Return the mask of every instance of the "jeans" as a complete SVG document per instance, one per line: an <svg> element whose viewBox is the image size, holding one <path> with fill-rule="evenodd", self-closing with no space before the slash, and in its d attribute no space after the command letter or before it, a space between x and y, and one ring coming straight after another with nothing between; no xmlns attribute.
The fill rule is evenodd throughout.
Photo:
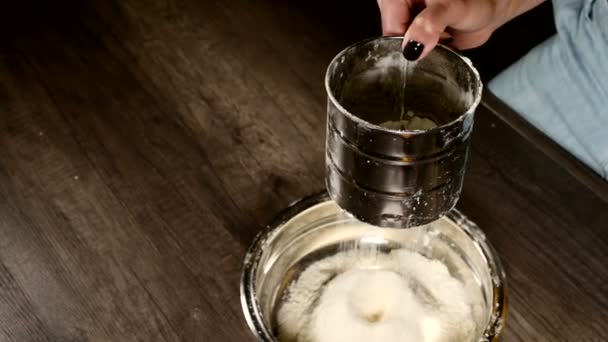
<svg viewBox="0 0 608 342"><path fill-rule="evenodd" d="M553 0L557 34L545 41L493 79L488 85L489 89L532 124L538 128L604 178L608 180L608 0Z"/></svg>

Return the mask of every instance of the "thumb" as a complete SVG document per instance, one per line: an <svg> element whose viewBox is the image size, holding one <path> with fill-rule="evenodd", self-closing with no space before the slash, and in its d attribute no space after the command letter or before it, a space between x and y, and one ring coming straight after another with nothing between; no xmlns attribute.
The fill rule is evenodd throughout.
<svg viewBox="0 0 608 342"><path fill-rule="evenodd" d="M437 44L442 34L457 14L455 10L454 6L449 6L443 3L436 3L427 7L416 16L405 34L403 43L403 53L405 58L412 61L425 57Z"/></svg>
<svg viewBox="0 0 608 342"><path fill-rule="evenodd" d="M380 10L383 35L387 36L398 35L403 35L405 32L409 21L410 12L409 7L403 0L378 0L378 5Z"/></svg>
<svg viewBox="0 0 608 342"><path fill-rule="evenodd" d="M467 33L457 33L452 36L452 40L449 45L455 48L460 50L464 50L478 47L482 45L487 42L493 33L493 29L486 29Z"/></svg>

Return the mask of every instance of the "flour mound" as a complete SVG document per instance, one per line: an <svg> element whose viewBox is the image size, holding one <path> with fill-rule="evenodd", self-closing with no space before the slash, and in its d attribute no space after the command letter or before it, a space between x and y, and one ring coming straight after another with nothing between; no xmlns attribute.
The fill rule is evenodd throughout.
<svg viewBox="0 0 608 342"><path fill-rule="evenodd" d="M358 249L339 253L310 265L290 287L278 314L279 341L292 342L377 342L410 342L471 341L474 334L475 328L472 311L473 304L465 291L464 285L450 274L446 266L439 261L429 259L419 254L403 249L384 254L373 251Z"/></svg>

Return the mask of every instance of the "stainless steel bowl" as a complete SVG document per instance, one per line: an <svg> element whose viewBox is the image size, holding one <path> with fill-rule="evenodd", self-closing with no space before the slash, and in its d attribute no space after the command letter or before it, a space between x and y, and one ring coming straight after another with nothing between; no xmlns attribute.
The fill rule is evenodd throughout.
<svg viewBox="0 0 608 342"><path fill-rule="evenodd" d="M452 276L460 280L466 288L476 290L480 304L474 316L479 336L474 341L492 341L497 337L504 324L506 304L505 289L505 274L497 255L481 230L457 211L453 210L446 216L428 225L411 229L380 229L357 220L338 206L327 194L323 193L300 201L287 208L267 229L260 233L250 248L245 258L241 282L241 300L246 320L253 333L261 341L276 341L276 315L286 289L310 264L340 251L344 244L352 243L360 246L373 245L382 251L405 248L419 252L429 258L438 259L445 263Z"/></svg>

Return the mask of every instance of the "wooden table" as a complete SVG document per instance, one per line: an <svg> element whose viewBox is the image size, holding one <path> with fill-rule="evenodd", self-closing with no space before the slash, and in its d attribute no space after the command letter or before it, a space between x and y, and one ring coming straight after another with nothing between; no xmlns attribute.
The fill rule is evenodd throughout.
<svg viewBox="0 0 608 342"><path fill-rule="evenodd" d="M241 260L249 243L262 226L290 202L323 189L325 116L324 70L333 55L350 43L378 32L374 2L345 13L346 1L331 2L326 8L321 0L293 3L278 0L260 1L72 1L61 0L44 5L24 1L15 8L0 4L0 208L0 341L252 341L242 317L238 289ZM608 192L605 184L488 96L478 116L460 209L483 228L499 252L508 270L510 308L504 341L604 341L608 339Z"/></svg>

